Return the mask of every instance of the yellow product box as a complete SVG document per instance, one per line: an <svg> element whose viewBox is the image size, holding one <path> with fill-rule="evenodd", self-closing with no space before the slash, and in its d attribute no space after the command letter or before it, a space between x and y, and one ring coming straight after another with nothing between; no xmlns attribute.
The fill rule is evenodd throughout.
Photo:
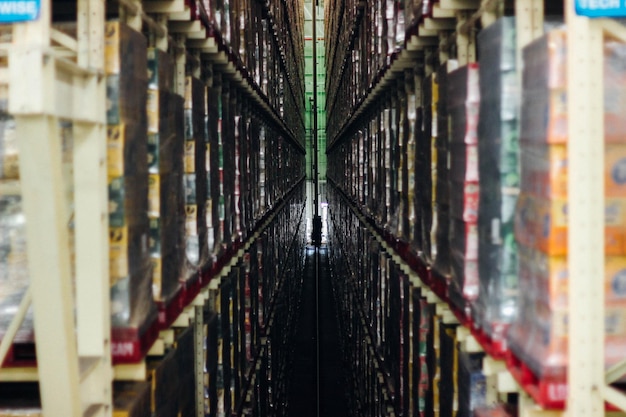
<svg viewBox="0 0 626 417"><path fill-rule="evenodd" d="M195 141L191 140L185 141L184 158L184 167L185 173L196 173L195 159L196 161L196 146Z"/></svg>
<svg viewBox="0 0 626 417"><path fill-rule="evenodd" d="M124 156L125 142L125 136L124 134L125 130L123 125L109 125L107 128L107 172L109 177L119 177L124 176L125 170L124 164L125 160Z"/></svg>
<svg viewBox="0 0 626 417"><path fill-rule="evenodd" d="M159 217L161 213L161 179L159 174L149 174L148 203L148 215L152 217Z"/></svg>
<svg viewBox="0 0 626 417"><path fill-rule="evenodd" d="M120 22L106 22L105 27L105 74L118 74L121 72L120 47L122 36L121 32L123 29Z"/></svg>
<svg viewBox="0 0 626 417"><path fill-rule="evenodd" d="M113 286L118 280L126 278L130 275L129 258L129 231L127 227L117 227L109 229L109 272L111 283Z"/></svg>
<svg viewBox="0 0 626 417"><path fill-rule="evenodd" d="M105 39L105 73L108 75L123 75L129 77L135 77L143 80L147 79L147 41L143 34L118 21L110 21L105 23L105 29L104 33Z"/></svg>

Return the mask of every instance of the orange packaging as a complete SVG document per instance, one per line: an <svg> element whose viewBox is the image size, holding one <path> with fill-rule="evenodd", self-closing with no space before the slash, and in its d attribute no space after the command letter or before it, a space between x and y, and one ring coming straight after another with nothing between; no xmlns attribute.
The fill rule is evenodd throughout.
<svg viewBox="0 0 626 417"><path fill-rule="evenodd" d="M535 249L552 256L563 255L567 253L567 199L556 199L550 200L542 198L538 198L523 192L520 196L518 200L515 225L515 232L518 242L525 246Z"/></svg>
<svg viewBox="0 0 626 417"><path fill-rule="evenodd" d="M626 198L607 198L605 201L605 254L608 256L613 256L626 255Z"/></svg>
<svg viewBox="0 0 626 417"><path fill-rule="evenodd" d="M541 373L554 371L565 366L567 361L568 309L568 274L567 256L549 256L533 249L520 246L520 277L526 281L524 287L536 289L522 294L526 300L525 305L532 306L534 314L525 318L532 321L523 325L530 330L527 339L532 342L525 348L527 352L540 366ZM626 256L606 257L604 281L605 293L606 365L610 366L623 359L626 348Z"/></svg>

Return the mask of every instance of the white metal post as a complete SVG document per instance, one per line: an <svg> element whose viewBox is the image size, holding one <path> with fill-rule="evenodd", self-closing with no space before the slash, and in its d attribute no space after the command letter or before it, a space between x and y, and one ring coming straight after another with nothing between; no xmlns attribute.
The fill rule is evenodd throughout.
<svg viewBox="0 0 626 417"><path fill-rule="evenodd" d="M592 417L604 415L603 387L604 381L604 186L603 65L602 28L587 18L575 15L574 0L566 0L567 41L568 141L568 255L569 286L568 393L566 413L569 417Z"/></svg>

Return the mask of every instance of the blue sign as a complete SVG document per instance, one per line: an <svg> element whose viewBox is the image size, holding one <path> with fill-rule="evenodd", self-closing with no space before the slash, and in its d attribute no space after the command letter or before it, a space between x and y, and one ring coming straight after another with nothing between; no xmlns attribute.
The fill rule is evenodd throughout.
<svg viewBox="0 0 626 417"><path fill-rule="evenodd" d="M576 12L578 15L590 17L626 17L626 0L576 0L575 4L576 8Z"/></svg>
<svg viewBox="0 0 626 417"><path fill-rule="evenodd" d="M31 21L35 20L39 17L41 5L41 0L0 0L0 23L10 23Z"/></svg>

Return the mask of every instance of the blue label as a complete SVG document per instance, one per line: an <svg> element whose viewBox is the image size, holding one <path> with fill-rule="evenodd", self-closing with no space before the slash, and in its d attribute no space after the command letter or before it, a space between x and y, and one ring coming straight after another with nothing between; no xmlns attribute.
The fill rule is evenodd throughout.
<svg viewBox="0 0 626 417"><path fill-rule="evenodd" d="M7 23L31 21L36 20L39 16L41 5L41 0L0 0L0 23Z"/></svg>
<svg viewBox="0 0 626 417"><path fill-rule="evenodd" d="M626 2L623 0L576 0L575 5L577 14L582 16L593 17L622 17L626 16Z"/></svg>
<svg viewBox="0 0 626 417"><path fill-rule="evenodd" d="M616 162L612 169L612 177L615 183L619 185L623 185L626 184L626 158L623 158Z"/></svg>
<svg viewBox="0 0 626 417"><path fill-rule="evenodd" d="M626 270L619 270L614 276L611 283L612 289L616 296L621 297L626 296Z"/></svg>

